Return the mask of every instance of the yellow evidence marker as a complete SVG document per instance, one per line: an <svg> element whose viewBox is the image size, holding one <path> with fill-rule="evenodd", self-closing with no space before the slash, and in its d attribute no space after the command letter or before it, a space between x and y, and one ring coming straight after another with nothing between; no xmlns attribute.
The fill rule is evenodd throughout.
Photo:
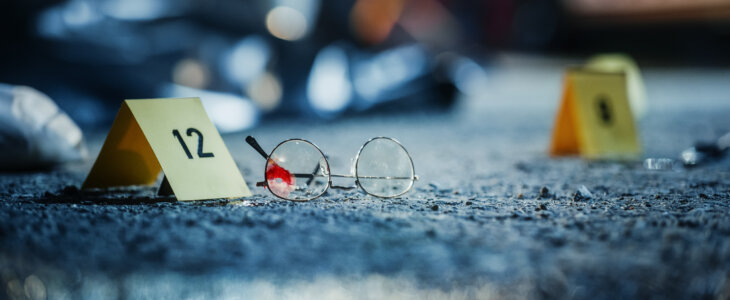
<svg viewBox="0 0 730 300"><path fill-rule="evenodd" d="M125 100L120 109L96 161L82 186L82 189L103 188L137 185L150 185L154 183L162 169L175 196L181 201L206 199L246 197L252 195L218 132L208 117L199 98L180 98L178 99L159 99Z"/></svg>
<svg viewBox="0 0 730 300"><path fill-rule="evenodd" d="M590 159L637 159L641 152L641 148L637 134L627 94L625 72L599 72L587 69L572 68L567 70L564 80L562 101L557 115L550 148L550 154L554 156L571 155L578 154Z"/></svg>

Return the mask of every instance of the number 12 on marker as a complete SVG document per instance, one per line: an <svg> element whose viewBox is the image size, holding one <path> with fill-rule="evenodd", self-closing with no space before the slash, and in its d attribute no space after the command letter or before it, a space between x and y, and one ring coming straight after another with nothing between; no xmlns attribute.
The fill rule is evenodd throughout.
<svg viewBox="0 0 730 300"><path fill-rule="evenodd" d="M204 152L203 147L203 135L198 129L194 128L187 128L186 135L190 137L194 132L198 137L198 143L197 154L199 158L214 157L214 154L210 152ZM183 149L185 153L190 160L194 158L186 144L181 134L177 129L173 129L172 134L177 138Z"/></svg>

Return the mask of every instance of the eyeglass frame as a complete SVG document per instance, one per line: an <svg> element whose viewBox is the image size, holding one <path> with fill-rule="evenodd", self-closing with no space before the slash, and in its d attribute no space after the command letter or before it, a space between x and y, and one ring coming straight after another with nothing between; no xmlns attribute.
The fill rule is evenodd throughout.
<svg viewBox="0 0 730 300"><path fill-rule="evenodd" d="M320 148L312 142L301 138L295 138L284 140L275 146L269 155L268 155L252 136L247 136L245 141L261 155L266 159L264 175L265 181L255 183L257 187L265 187L272 194L280 199L297 202L307 202L320 197L326 193L329 189L350 190L359 188L368 195L380 198L394 198L404 195L412 189L415 183L419 178L415 171L415 166L412 157L405 147L401 143L395 139L390 137L379 136L371 138L364 143L358 151L353 162L354 175L332 174L328 158ZM299 141L307 143L314 147L322 156L326 164L327 170L327 186L319 195L306 199L289 199L278 195L270 189L266 175L266 169L273 153L282 145L292 141ZM357 164L359 160L361 152L368 144L377 139L385 139L394 142L404 150L409 160L413 176L411 178L408 188L398 194L390 196L383 196L374 194L363 188L359 181ZM332 177L341 178L354 178L356 186L337 186L332 183ZM402 179L400 178L390 178L393 179ZM312 179L315 177L313 173ZM386 175L385 179L389 179Z"/></svg>

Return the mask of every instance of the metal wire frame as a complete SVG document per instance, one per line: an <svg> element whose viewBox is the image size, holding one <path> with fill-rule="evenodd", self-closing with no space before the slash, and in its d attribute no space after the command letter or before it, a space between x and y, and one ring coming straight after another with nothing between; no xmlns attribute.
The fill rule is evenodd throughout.
<svg viewBox="0 0 730 300"><path fill-rule="evenodd" d="M315 148L322 156L325 162L327 179L327 185L323 191L319 194L310 198L304 199L291 199L282 197L271 191L267 180L261 182L257 182L256 186L261 186L265 187L275 196L282 199L291 201L302 202L310 201L319 197L326 193L329 188L346 190L359 188L369 195L381 198L392 198L400 196L411 190L415 182L419 179L415 172L415 167L411 155L400 142L393 138L380 136L372 138L367 141L360 147L353 163L354 171L355 175L337 174L331 174L328 160L320 148L313 143L307 140L297 138L284 140L277 145L271 152L271 154L266 153L252 136L247 136L246 141L253 148L266 159L265 170L264 174L266 174L266 167L273 153L282 145L288 142L298 141L307 143ZM377 139L386 139L394 142L403 149L410 162L413 177L373 176L359 176L357 168L362 151L368 144ZM377 195L370 192L363 188L360 182L359 178L368 179L410 179L410 184L404 191L396 195L388 196ZM347 187L345 186L337 186L332 183L331 177L344 178L355 178L356 186ZM293 176L298 177L311 178L307 183L308 184L319 175L315 174L294 173ZM315 171L319 170L318 166Z"/></svg>

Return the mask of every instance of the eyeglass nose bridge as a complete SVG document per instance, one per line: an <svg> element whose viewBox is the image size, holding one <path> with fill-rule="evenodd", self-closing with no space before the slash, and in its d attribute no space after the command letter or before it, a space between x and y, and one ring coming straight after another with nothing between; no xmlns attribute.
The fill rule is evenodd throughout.
<svg viewBox="0 0 730 300"><path fill-rule="evenodd" d="M353 175L330 174L329 187L333 189L346 190L352 190L357 189L360 185L358 179ZM332 177L339 178L354 178L355 180L355 185L353 186L344 186L334 185L331 179Z"/></svg>

